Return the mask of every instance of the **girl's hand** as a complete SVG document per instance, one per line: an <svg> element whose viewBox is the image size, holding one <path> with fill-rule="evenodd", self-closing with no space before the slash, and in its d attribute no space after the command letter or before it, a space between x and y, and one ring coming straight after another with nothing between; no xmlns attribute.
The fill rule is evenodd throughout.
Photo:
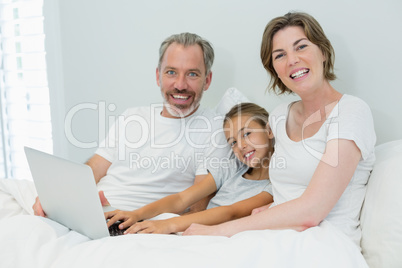
<svg viewBox="0 0 402 268"><path fill-rule="evenodd" d="M113 224L118 221L119 221L123 222L119 225L119 229L125 229L131 226L141 219L137 214L136 211L127 211L115 210L113 211L105 212L105 218L110 220L107 223L108 228Z"/></svg>
<svg viewBox="0 0 402 268"><path fill-rule="evenodd" d="M229 238L229 235L227 235L221 230L220 229L220 225L216 225L210 226L193 223L194 224L191 224L189 228L187 228L183 234L184 235L205 235L224 236L228 236Z"/></svg>
<svg viewBox="0 0 402 268"><path fill-rule="evenodd" d="M148 221L138 222L133 225L124 232L124 234L144 233L163 234L170 234L175 232L171 223L168 218L167 220L154 220Z"/></svg>

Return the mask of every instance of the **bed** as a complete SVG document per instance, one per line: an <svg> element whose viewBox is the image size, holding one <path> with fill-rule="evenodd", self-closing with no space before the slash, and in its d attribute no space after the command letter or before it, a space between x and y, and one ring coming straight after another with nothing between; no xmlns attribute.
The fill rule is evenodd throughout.
<svg viewBox="0 0 402 268"><path fill-rule="evenodd" d="M402 139L376 146L376 162L368 184L367 192L361 215L362 238L360 250L351 240L325 220L318 226L299 232L291 230L278 230L246 231L231 237L163 235L136 234L92 240L49 219L33 216L32 205L36 196L35 187L31 181L20 180L0 179L0 267L50 267L54 268L69 267L108 267L112 266L129 267L306 267L356 267L385 268L402 267L402 199L397 197L397 193L402 187Z"/></svg>

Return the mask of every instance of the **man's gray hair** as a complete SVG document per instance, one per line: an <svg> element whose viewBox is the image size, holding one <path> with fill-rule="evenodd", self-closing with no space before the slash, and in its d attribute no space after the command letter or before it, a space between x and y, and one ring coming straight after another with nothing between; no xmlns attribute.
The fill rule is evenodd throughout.
<svg viewBox="0 0 402 268"><path fill-rule="evenodd" d="M207 41L196 34L186 32L184 33L176 34L169 37L164 40L161 45L159 51L159 59L158 68L160 69L163 58L165 53L167 49L172 43L176 43L182 45L186 47L194 45L199 45L203 51L204 61L206 72L206 76L210 72L213 64L214 58L214 51L211 44Z"/></svg>

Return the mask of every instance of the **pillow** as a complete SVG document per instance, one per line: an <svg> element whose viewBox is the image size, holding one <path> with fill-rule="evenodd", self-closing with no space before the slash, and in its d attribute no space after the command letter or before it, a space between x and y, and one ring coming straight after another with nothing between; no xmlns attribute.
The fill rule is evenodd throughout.
<svg viewBox="0 0 402 268"><path fill-rule="evenodd" d="M397 140L376 147L375 151L376 155L376 161L371 175L369 180L365 199L361 214L361 218L362 238L361 242L362 252L370 268L383 268L402 267L402 198L400 194L402 190L402 140Z"/></svg>
<svg viewBox="0 0 402 268"><path fill-rule="evenodd" d="M237 89L235 88L228 88L217 105L214 110L217 114L221 115L225 115L233 106L239 103L246 102L250 102L246 96Z"/></svg>

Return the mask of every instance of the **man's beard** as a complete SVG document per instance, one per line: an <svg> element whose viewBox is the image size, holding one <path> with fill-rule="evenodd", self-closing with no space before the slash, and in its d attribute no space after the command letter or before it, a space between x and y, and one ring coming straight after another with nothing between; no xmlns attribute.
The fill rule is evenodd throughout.
<svg viewBox="0 0 402 268"><path fill-rule="evenodd" d="M162 93L164 101L164 105L167 110L169 114L175 117L186 117L195 111L198 107L200 103L202 97L203 91L200 92L200 95L196 96L193 92L187 92L187 90L174 90L172 91L167 92L164 94ZM191 104L190 105L176 104L177 103L172 104L168 102L168 100L172 94L189 94L193 100Z"/></svg>

